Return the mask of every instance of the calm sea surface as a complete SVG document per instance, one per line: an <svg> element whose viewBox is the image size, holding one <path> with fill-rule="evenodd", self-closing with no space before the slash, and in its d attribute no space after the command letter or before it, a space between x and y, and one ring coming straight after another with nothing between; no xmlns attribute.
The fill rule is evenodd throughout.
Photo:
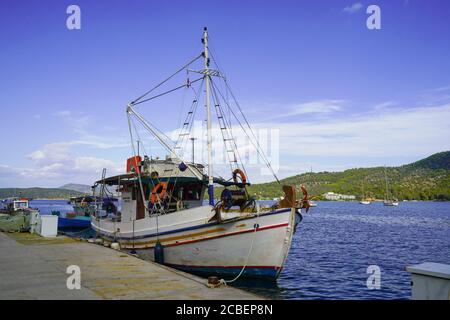
<svg viewBox="0 0 450 320"><path fill-rule="evenodd" d="M362 205L356 202L318 202L318 206L311 209L308 213L303 215L303 220L298 226L285 267L276 284L257 281L245 281L234 285L273 299L407 299L411 297L410 276L405 270L405 266L427 261L450 264L450 202L401 202L398 207L386 207L379 203L373 203L369 205ZM50 213L54 209L62 213L71 211L72 207L64 201L34 200L29 205L39 208L42 213ZM369 275L366 272L369 265L378 265L381 270L381 290L369 290L365 284Z"/></svg>

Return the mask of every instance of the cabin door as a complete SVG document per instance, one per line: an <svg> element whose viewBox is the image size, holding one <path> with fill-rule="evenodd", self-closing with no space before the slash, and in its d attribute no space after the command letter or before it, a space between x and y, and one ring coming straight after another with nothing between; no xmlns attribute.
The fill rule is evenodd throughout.
<svg viewBox="0 0 450 320"><path fill-rule="evenodd" d="M139 185L136 189L136 196L137 194L136 200L137 198L136 205L136 220L145 218L145 205L144 203L145 199L143 199ZM146 188L147 187L143 186L144 191L144 195L146 192Z"/></svg>

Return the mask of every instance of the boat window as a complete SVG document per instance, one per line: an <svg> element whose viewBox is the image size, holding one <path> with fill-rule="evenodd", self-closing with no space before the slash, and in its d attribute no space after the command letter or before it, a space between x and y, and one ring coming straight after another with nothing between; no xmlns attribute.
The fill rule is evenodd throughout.
<svg viewBox="0 0 450 320"><path fill-rule="evenodd" d="M154 179L158 179L159 175L157 171L153 171L152 173L151 171L151 178Z"/></svg>
<svg viewBox="0 0 450 320"><path fill-rule="evenodd" d="M200 184L193 184L185 186L183 194L183 200L200 200L200 197L202 189L202 185Z"/></svg>

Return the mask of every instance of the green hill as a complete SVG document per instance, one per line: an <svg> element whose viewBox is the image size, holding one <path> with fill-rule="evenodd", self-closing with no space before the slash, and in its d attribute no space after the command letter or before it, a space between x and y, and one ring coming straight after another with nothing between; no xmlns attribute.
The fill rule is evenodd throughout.
<svg viewBox="0 0 450 320"><path fill-rule="evenodd" d="M70 190L77 191L82 193L91 194L92 192L91 186L82 184L69 183L59 187L59 189L65 189Z"/></svg>
<svg viewBox="0 0 450 320"><path fill-rule="evenodd" d="M399 201L404 199L431 200L450 200L450 151L438 153L419 161L398 167L381 167L348 169L342 172L331 172L307 173L286 178L281 180L281 184L292 184L298 187L302 184L306 186L311 195L320 195L330 191L343 194L351 194L361 198L363 180L366 196L383 200L385 189L385 169L389 183L390 191ZM261 199L270 199L283 196L280 186L275 181L270 183L256 184L249 187L249 192Z"/></svg>
<svg viewBox="0 0 450 320"><path fill-rule="evenodd" d="M17 197L24 197L36 199L36 198L53 199L67 199L73 196L80 196L84 194L84 193L79 192L71 190L59 188L40 188L36 187L34 188L0 188L0 198Z"/></svg>

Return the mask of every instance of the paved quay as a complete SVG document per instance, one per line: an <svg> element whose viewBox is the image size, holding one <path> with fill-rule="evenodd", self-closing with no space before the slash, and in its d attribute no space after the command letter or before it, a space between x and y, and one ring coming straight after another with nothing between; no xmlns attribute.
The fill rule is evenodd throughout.
<svg viewBox="0 0 450 320"><path fill-rule="evenodd" d="M0 299L57 299L61 300L84 299L148 299L159 300L163 299L182 300L209 299L234 299L239 300L258 299L262 298L248 292L228 286L217 288L208 288L204 279L151 262L143 260L116 250L62 236L54 238L43 238L37 235L26 233L0 233ZM68 290L66 283L69 276L66 272L69 265L76 265L80 267L81 273L81 289Z"/></svg>

